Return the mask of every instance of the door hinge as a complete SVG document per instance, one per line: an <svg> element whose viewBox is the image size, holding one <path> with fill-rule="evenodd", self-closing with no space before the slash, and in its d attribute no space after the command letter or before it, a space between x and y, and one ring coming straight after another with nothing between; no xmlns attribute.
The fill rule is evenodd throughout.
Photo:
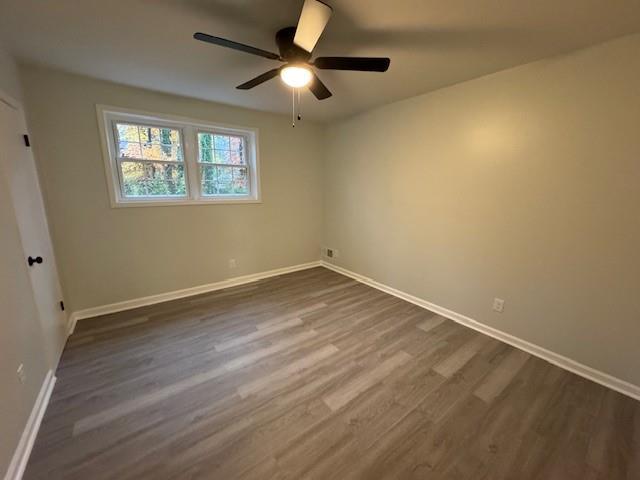
<svg viewBox="0 0 640 480"><path fill-rule="evenodd" d="M30 147L30 140L28 135L26 134L23 135L24 142L26 147Z"/></svg>
<svg viewBox="0 0 640 480"><path fill-rule="evenodd" d="M65 309L64 303L62 300L59 302L60 308L63 312Z"/></svg>

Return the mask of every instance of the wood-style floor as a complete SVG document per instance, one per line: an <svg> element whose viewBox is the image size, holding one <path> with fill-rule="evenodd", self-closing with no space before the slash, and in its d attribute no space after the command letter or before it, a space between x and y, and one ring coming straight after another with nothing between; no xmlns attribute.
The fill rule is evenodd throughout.
<svg viewBox="0 0 640 480"><path fill-rule="evenodd" d="M28 479L321 479L607 479L640 479L640 403L413 305L320 267L190 298L80 322L63 355L57 382L24 478Z"/></svg>

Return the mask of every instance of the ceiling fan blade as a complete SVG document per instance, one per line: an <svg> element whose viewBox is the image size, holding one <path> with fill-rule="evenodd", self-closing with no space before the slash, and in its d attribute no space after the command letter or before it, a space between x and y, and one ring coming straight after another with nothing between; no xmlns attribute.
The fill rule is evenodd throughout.
<svg viewBox="0 0 640 480"><path fill-rule="evenodd" d="M390 63L390 58L370 57L319 57L314 60L313 64L320 69L346 70L357 71L386 72L389 67Z"/></svg>
<svg viewBox="0 0 640 480"><path fill-rule="evenodd" d="M192 36L197 40L237 50L270 59L280 60L280 55L254 47L218 37L213 36L199 32L197 32Z"/></svg>
<svg viewBox="0 0 640 480"><path fill-rule="evenodd" d="M318 100L323 100L332 96L332 93L328 89L321 81L316 74L312 71L313 77L311 82L308 87L310 90Z"/></svg>
<svg viewBox="0 0 640 480"><path fill-rule="evenodd" d="M294 39L294 44L302 48L308 52L312 51L325 28L333 12L332 8L328 5L318 0L305 0L298 23Z"/></svg>
<svg viewBox="0 0 640 480"><path fill-rule="evenodd" d="M277 76L280 72L280 68L275 68L264 73L236 87L237 89L246 90L250 89L271 79Z"/></svg>

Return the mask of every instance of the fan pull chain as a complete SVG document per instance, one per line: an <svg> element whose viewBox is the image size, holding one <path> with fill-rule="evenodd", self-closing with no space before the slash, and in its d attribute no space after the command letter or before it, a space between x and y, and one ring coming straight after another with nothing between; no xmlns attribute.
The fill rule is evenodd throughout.
<svg viewBox="0 0 640 480"><path fill-rule="evenodd" d="M295 128L296 124L296 120L302 120L301 111L301 97L299 88L292 88L292 128Z"/></svg>
<svg viewBox="0 0 640 480"><path fill-rule="evenodd" d="M292 88L292 128L295 128L295 90L296 89Z"/></svg>

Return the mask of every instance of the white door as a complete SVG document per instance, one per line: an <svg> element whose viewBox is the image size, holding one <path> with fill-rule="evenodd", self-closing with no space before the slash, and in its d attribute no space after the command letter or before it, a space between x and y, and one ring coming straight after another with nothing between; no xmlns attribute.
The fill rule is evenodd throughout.
<svg viewBox="0 0 640 480"><path fill-rule="evenodd" d="M24 254L24 260L27 265L37 308L48 348L47 356L52 366L56 364L67 333L67 318L61 307L62 295L37 173L31 149L25 143L26 126L22 110L16 102L0 95L0 159L13 203Z"/></svg>

